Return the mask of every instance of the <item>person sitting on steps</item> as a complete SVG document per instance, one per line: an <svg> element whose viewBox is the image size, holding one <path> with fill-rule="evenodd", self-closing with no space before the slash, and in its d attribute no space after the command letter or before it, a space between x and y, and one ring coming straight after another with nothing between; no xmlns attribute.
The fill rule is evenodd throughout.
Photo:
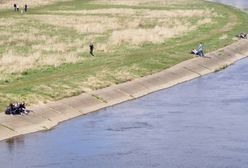
<svg viewBox="0 0 248 168"><path fill-rule="evenodd" d="M191 54L197 55L198 51L196 49L192 49L191 52Z"/></svg>
<svg viewBox="0 0 248 168"><path fill-rule="evenodd" d="M242 33L244 32L241 33L237 36L241 39L247 39L247 35L248 37L247 33Z"/></svg>
<svg viewBox="0 0 248 168"><path fill-rule="evenodd" d="M29 110L28 109L27 111L26 106L24 102L22 103L10 103L8 107L6 108L5 113L5 114L10 115L23 115L28 113L29 112L31 111Z"/></svg>

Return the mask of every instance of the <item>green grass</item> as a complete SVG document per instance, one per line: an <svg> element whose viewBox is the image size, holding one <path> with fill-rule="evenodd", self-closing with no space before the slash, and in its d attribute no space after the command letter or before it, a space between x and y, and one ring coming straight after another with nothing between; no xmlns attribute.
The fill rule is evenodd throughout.
<svg viewBox="0 0 248 168"><path fill-rule="evenodd" d="M146 6L137 6L115 5L93 4L88 0L75 0L71 2L58 3L53 5L39 7L31 10L28 16L47 13L50 11L56 12L58 10L70 10L114 8L153 9L161 10L182 9L213 9L223 16L215 18L215 24L201 26L196 30L190 32L182 36L166 40L160 44L145 43L140 47L134 47L128 44L124 44L120 47L116 47L110 52L105 53L98 52L95 57L91 57L85 52L76 53L85 58L84 60L74 64L64 63L57 67L49 66L45 66L34 69L26 70L20 73L12 73L7 75L4 79L0 80L0 110L2 111L9 102L16 101L25 101L30 104L40 101L47 102L45 101L56 100L80 94L89 90L94 90L131 80L136 78L155 73L193 57L188 53L191 49L196 47L199 42L203 42L206 48L206 52L210 52L227 45L233 43L233 37L240 32L248 29L248 14L232 7L208 2L200 1L198 5L187 6L183 5L171 6L164 7L154 6L150 7ZM56 37L56 41L65 41L69 44L76 39L83 40L85 35L78 32L72 29L63 27L57 27L53 25L41 23L39 21L28 18L21 23L16 27L10 27L10 32L28 32L32 27L40 30L39 34L51 37ZM0 55L6 51L11 49L24 56L33 51L31 47L35 43L30 41L23 41L21 46L16 46L14 42L0 45ZM22 19L22 17L7 11L0 11L1 18L9 18ZM96 43L105 42L107 38L106 34L96 38ZM123 75L116 75L120 72L124 72L128 73L127 78ZM72 47L67 50L72 53L77 49ZM227 38L222 40L219 38L226 34ZM0 25L0 34L5 31ZM36 44L45 42L37 39ZM44 52L43 55L48 55L52 52ZM231 27L227 26L229 23L234 23ZM192 20L193 24L197 20ZM147 27L152 26L147 23Z"/></svg>

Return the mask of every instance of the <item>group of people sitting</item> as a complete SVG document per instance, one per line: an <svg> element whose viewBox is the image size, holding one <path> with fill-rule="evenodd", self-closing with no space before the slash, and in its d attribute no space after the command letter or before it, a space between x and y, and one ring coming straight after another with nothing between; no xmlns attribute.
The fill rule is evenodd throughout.
<svg viewBox="0 0 248 168"><path fill-rule="evenodd" d="M243 39L247 39L248 38L248 34L243 32L239 34L238 37L238 38Z"/></svg>
<svg viewBox="0 0 248 168"><path fill-rule="evenodd" d="M22 103L10 103L6 110L5 109L5 114L12 115L23 115L28 113L30 111L26 109L26 106L24 102Z"/></svg>

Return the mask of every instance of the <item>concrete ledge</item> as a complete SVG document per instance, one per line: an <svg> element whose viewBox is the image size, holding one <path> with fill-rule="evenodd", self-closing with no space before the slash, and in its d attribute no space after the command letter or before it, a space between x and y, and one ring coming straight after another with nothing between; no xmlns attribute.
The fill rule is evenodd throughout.
<svg viewBox="0 0 248 168"><path fill-rule="evenodd" d="M60 103L68 106L72 108L77 110L81 115L84 114L86 114L92 111L94 111L105 107L108 105L104 101L97 97L95 97L89 94L88 94L85 93L78 96L73 97L64 99L58 102L60 102Z"/></svg>
<svg viewBox="0 0 248 168"><path fill-rule="evenodd" d="M7 120L1 122L1 125L6 127L7 128L8 128L18 133L19 134L23 134L27 132L33 132L38 131L40 130L37 125L32 123L24 117L20 116L15 116L11 118L10 118Z"/></svg>
<svg viewBox="0 0 248 168"><path fill-rule="evenodd" d="M43 122L49 123L49 125L46 124L48 128L49 128L54 125L55 125L61 121L65 120L63 119L63 115L57 111L53 110L50 108L44 106L40 106L35 108L33 113L31 113L31 116L34 116L36 118L40 118L35 122L38 123L40 125L42 126L40 127L45 127L44 123Z"/></svg>
<svg viewBox="0 0 248 168"><path fill-rule="evenodd" d="M149 91L149 89L142 85L138 80L133 80L135 81L125 83L118 86L117 88L121 91L125 93L131 97L137 98L143 95Z"/></svg>
<svg viewBox="0 0 248 168"><path fill-rule="evenodd" d="M74 108L64 104L61 101L57 102L49 103L48 106L50 109L55 111L61 114L62 117L63 115L64 120L69 119L67 118L72 118L76 117L80 115L81 115L83 114L79 111L75 109Z"/></svg>
<svg viewBox="0 0 248 168"><path fill-rule="evenodd" d="M6 139L10 137L13 137L19 135L18 133L2 125L0 125L0 141Z"/></svg>
<svg viewBox="0 0 248 168"><path fill-rule="evenodd" d="M194 63L196 62L191 62L193 63L190 63L184 67L185 69L190 70L190 71L195 73L201 76L207 74L211 72L211 70L203 66L199 66L201 65Z"/></svg>
<svg viewBox="0 0 248 168"><path fill-rule="evenodd" d="M175 85L201 76L213 72L233 63L238 60L248 56L248 40L240 40L240 41L211 53L207 54L207 56L203 58L195 58L183 62L161 72L128 82L88 93L84 93L78 96L72 97L42 105L37 105L30 108L34 111L28 115L22 116L8 116L2 113L0 115L0 140L2 140L23 134L49 129L55 126L59 123L66 120L98 110L102 108L140 97L155 91L167 88Z"/></svg>
<svg viewBox="0 0 248 168"><path fill-rule="evenodd" d="M95 96L100 98L103 101L108 104L109 105L107 106L116 104L132 99L133 97L127 93L126 93L122 91L117 87L109 87L111 88L107 88L99 90L92 92L92 95L96 95Z"/></svg>

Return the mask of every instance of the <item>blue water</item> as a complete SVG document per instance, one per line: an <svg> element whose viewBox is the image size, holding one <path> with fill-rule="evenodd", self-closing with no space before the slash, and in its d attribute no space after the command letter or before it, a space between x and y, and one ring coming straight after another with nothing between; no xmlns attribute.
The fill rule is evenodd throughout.
<svg viewBox="0 0 248 168"><path fill-rule="evenodd" d="M246 0L211 0L209 1L213 1L221 3L230 5L240 8L244 9L248 9L248 1Z"/></svg>
<svg viewBox="0 0 248 168"><path fill-rule="evenodd" d="M102 168L148 168L152 167L167 168L248 168L248 112L247 108L248 100L248 59L244 59L223 71L199 78L171 88L154 93L136 100L117 105L79 118L68 121L60 125L51 131L36 133L18 137L0 142L0 168Z"/></svg>

